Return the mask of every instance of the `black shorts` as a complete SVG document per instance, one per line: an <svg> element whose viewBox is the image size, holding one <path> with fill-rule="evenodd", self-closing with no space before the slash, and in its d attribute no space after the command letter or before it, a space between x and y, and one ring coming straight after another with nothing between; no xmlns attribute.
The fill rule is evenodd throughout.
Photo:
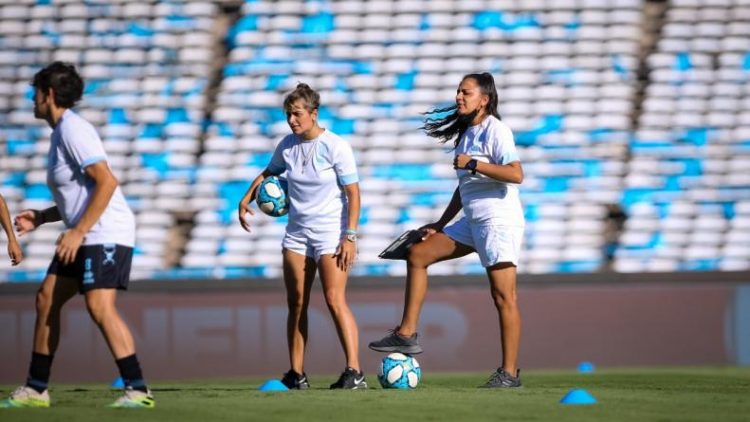
<svg viewBox="0 0 750 422"><path fill-rule="evenodd" d="M84 245L79 248L74 263L67 265L60 264L57 254L53 259L46 273L62 277L75 279L79 284L79 292L83 294L92 289L103 288L126 290L128 286L133 254L133 248L116 244L100 244L96 245Z"/></svg>

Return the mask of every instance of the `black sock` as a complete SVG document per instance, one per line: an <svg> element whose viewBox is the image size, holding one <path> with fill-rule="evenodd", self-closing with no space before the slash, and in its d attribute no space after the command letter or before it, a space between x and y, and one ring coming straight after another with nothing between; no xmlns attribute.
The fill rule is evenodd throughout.
<svg viewBox="0 0 750 422"><path fill-rule="evenodd" d="M48 388L48 384L50 376L51 365L53 359L53 355L46 355L33 352L29 370L29 374L26 383L26 385L40 393L44 392Z"/></svg>
<svg viewBox="0 0 750 422"><path fill-rule="evenodd" d="M148 391L146 384L143 378L140 365L135 354L121 359L115 360L125 385L131 387L135 390L146 392Z"/></svg>

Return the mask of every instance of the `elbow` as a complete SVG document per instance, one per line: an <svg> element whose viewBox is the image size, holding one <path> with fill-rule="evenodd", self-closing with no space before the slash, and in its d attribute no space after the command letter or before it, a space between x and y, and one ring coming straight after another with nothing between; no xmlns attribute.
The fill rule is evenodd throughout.
<svg viewBox="0 0 750 422"><path fill-rule="evenodd" d="M516 184L522 184L523 180L524 180L524 176L523 172L518 172L515 176L513 181L512 182Z"/></svg>
<svg viewBox="0 0 750 422"><path fill-rule="evenodd" d="M119 182L117 178L113 175L112 176L107 178L103 184L104 190L110 193L110 194L114 193L119 185Z"/></svg>

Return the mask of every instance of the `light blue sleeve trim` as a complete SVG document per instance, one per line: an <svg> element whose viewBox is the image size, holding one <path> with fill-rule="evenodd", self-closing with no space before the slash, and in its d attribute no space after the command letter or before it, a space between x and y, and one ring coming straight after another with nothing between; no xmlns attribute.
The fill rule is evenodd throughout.
<svg viewBox="0 0 750 422"><path fill-rule="evenodd" d="M96 156L86 159L81 165L81 171L85 170L85 168L89 167L89 166L98 162L106 160L106 157L102 156Z"/></svg>
<svg viewBox="0 0 750 422"><path fill-rule="evenodd" d="M517 153L513 152L514 153L509 153L504 155L502 158L502 164L505 165L515 161L520 161L520 159Z"/></svg>
<svg viewBox="0 0 750 422"><path fill-rule="evenodd" d="M341 185L347 185L359 182L359 178L357 173L353 173L348 175L343 175L339 177L339 181Z"/></svg>

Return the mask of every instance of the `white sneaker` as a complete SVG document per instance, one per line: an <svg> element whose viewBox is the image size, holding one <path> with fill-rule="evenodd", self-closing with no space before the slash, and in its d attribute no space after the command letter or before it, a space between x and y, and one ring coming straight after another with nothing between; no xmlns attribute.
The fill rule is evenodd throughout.
<svg viewBox="0 0 750 422"><path fill-rule="evenodd" d="M123 396L119 397L115 402L109 405L109 407L116 408L155 408L155 401L150 390L144 392L136 390L131 387L125 387Z"/></svg>
<svg viewBox="0 0 750 422"><path fill-rule="evenodd" d="M50 398L47 390L41 393L30 387L25 385L17 388L10 395L8 399L0 401L0 408L38 407L50 407Z"/></svg>

